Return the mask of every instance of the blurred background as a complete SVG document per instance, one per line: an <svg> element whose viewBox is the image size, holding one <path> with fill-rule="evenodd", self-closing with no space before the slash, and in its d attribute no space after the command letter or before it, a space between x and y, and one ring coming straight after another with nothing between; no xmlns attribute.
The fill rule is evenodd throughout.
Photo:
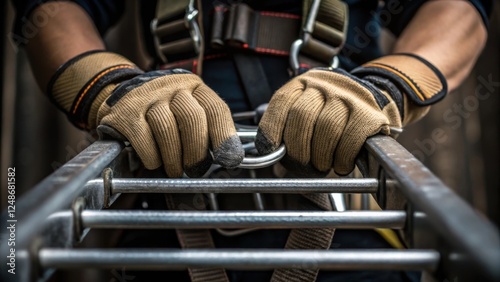
<svg viewBox="0 0 500 282"><path fill-rule="evenodd" d="M458 90L449 94L445 100L434 106L429 114L420 122L407 128L398 140L425 164L451 188L479 211L500 226L499 166L500 158L499 145L500 141L500 6L497 1L491 20L488 43L473 72ZM13 11L9 1L0 1L0 83L1 95L0 106L2 119L0 127L1 135L1 161L0 206L3 210L6 205L7 167L16 167L16 194L20 196L95 140L93 137L73 127L62 113L57 110L40 91L33 78L25 53L14 45L10 39ZM107 35L110 49L120 52L141 65L147 64L141 56L142 47L138 44L139 28L131 22L122 22ZM131 13L134 19L137 1L127 1L127 13ZM385 42L390 47L390 38Z"/></svg>

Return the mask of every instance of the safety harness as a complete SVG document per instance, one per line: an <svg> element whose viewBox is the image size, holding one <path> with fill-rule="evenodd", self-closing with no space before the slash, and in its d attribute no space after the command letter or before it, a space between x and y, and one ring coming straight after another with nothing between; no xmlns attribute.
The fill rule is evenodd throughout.
<svg viewBox="0 0 500 282"><path fill-rule="evenodd" d="M183 68L200 73L202 61L214 53L221 54L233 53L237 50L269 55L286 56L293 55L292 67L297 67L299 55L303 54L305 61L323 65L332 65L333 58L337 55L345 42L348 18L347 5L339 0L303 0L303 16L285 13L264 11L255 11L244 3L237 3L229 5L221 4L216 4L213 9L209 38L203 38L204 31L202 10L200 0L159 0L157 3L156 16L151 25L154 42L155 51L164 68L171 66Z"/></svg>
<svg viewBox="0 0 500 282"><path fill-rule="evenodd" d="M218 4L214 6L210 38L203 39L204 31L200 0L159 0L157 4L156 17L151 24L156 54L162 63L161 68L183 68L201 75L203 59L211 58L231 53L250 104L254 109L263 104L268 102L272 94L261 63L252 53L282 56L289 56L292 74L296 75L313 66L329 66L336 67L338 63L337 55L345 42L348 18L347 5L339 0L303 0L303 17L285 13L262 11L255 11L247 5L242 3L228 5ZM287 249L329 249L334 233L334 228L320 229L292 229L285 247ZM183 248L214 248L213 238L208 230L189 230L177 229L177 236ZM274 271L271 281L315 281L319 270L307 270L298 268L292 269L278 269ZM188 269L192 282L205 281L229 281L226 272L222 269ZM315 209L332 210L332 205L327 194L306 194L301 204L302 209ZM170 209L178 209L182 205L184 210L191 206L180 203L194 203L194 196L182 196L168 195L166 200Z"/></svg>

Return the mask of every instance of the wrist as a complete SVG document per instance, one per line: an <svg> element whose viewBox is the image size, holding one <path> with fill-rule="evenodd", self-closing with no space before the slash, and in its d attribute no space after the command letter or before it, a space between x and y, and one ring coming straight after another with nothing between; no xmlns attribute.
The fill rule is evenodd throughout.
<svg viewBox="0 0 500 282"><path fill-rule="evenodd" d="M95 50L78 55L61 66L54 75L48 85L47 90L47 94L50 98L68 117L71 122L80 128L90 129L96 126L95 122L97 110L105 99L107 98L118 83L131 78L143 72L129 60L119 55L110 52Z"/></svg>
<svg viewBox="0 0 500 282"><path fill-rule="evenodd" d="M446 80L440 71L430 63L423 58L412 54L394 54L371 61L352 71L352 73L358 77L368 80L387 91L396 103L401 114L404 125L414 122L424 116L429 111L429 106L443 99L447 93L447 87Z"/></svg>

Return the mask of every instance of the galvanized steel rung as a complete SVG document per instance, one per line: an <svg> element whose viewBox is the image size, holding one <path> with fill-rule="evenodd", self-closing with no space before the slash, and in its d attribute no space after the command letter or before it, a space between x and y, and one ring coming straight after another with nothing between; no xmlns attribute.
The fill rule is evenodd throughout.
<svg viewBox="0 0 500 282"><path fill-rule="evenodd" d="M343 212L303 211L298 212L292 211L164 211L110 210L108 211L83 211L80 216L83 227L90 228L110 228L151 229L174 228L192 229L199 228L270 228L274 229L291 228L319 228L323 227L348 228L361 228L365 229L382 228L402 229L406 221L406 212L402 211L349 211ZM58 216L64 215L71 216L70 212L60 212Z"/></svg>
<svg viewBox="0 0 500 282"><path fill-rule="evenodd" d="M421 163L392 138L384 136L376 136L368 139L365 146L375 164L375 176L379 177L380 168L405 196L413 209L408 210L408 219L415 219L414 209L426 214L425 219L436 234L445 239L448 247L462 256L470 259L470 267L473 271L495 281L500 279L500 236L497 228L475 212L473 208L446 186ZM336 250L332 252L326 251L251 251L240 253L236 250L190 251L118 250L77 250L43 249L39 253L39 261L42 266L63 268L89 265L98 268L113 266L126 267L143 264L151 269L166 267L209 266L214 264L237 268L242 267L269 268L311 265L326 269L350 270L359 269L423 269L434 270L438 264L439 253L435 251L382 251L378 250L354 251ZM123 150L123 145L114 141L98 141L43 181L18 201L17 209L18 231L16 246L21 253L26 252L34 240L43 232L48 216L64 213L59 211L67 208L77 196L89 197L89 203L99 209L105 194L102 180L89 180L97 176ZM115 198L121 193L322 193L384 193L385 179L248 179L118 179L109 181L108 195L115 194ZM83 227L127 227L134 224L150 229L153 225L170 226L186 224L184 220L204 226L206 217L195 219L193 214L186 214L174 220L161 214L145 219L147 214L134 214L127 219L122 214L102 213L85 210L79 214ZM335 224L339 226L370 226L375 223L396 228L411 226L412 222L407 222L404 213L382 213L373 220L368 216L360 214L333 214L322 212L320 217L288 217L292 222L308 225ZM256 226L258 221L250 216L241 224L236 216L225 221L212 220L214 224L238 226ZM259 224L284 227L292 223L276 214L269 214ZM4 210L1 220L6 223L7 214ZM133 222L132 218L143 216L141 220ZM442 256L441 260L449 261L449 257ZM1 236L7 236L4 229ZM2 252L6 244L1 244Z"/></svg>
<svg viewBox="0 0 500 282"><path fill-rule="evenodd" d="M500 234L498 229L484 217L479 216L475 210L448 187L415 157L390 136L378 136L367 139L365 146L369 152L378 162L389 176L397 182L400 190L416 209L420 210L426 214L429 222L433 229L458 251L467 253L475 267L494 280L500 280Z"/></svg>
<svg viewBox="0 0 500 282"><path fill-rule="evenodd" d="M359 179L338 178L320 179L212 179L189 179L185 178L177 179L164 179L116 178L112 180L111 191L112 194L121 193L376 193L378 188L378 180L373 178ZM103 181L99 179L90 181L86 186L97 185L102 185Z"/></svg>
<svg viewBox="0 0 500 282"><path fill-rule="evenodd" d="M95 268L104 269L121 268L143 270L185 269L189 267L223 267L229 269L259 269L294 268L340 270L423 270L432 271L436 269L439 262L440 256L438 252L433 250L396 250L390 249L356 250L341 249L333 250L306 250L234 249L200 250L184 250L134 249L91 249L75 250L47 248L39 250L39 262L42 267L63 269L72 268Z"/></svg>

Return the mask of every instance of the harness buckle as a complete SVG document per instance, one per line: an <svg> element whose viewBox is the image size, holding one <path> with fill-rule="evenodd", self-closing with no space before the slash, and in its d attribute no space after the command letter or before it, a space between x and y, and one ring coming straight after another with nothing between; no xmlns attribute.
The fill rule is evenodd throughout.
<svg viewBox="0 0 500 282"><path fill-rule="evenodd" d="M168 56L178 56L193 57L200 54L202 47L202 35L197 21L197 17L199 12L194 6L194 1L190 0L188 6L186 7L184 15L180 14L174 15L167 19L163 18L163 19L156 18L151 21L151 29L153 37L154 48L158 57L163 63L167 63L169 61Z"/></svg>
<svg viewBox="0 0 500 282"><path fill-rule="evenodd" d="M216 5L214 12L214 18L212 24L212 34L210 42L212 47L218 49L225 47L240 48L248 48L253 49L256 43L259 23L259 13L255 11L245 4L239 3L228 6L222 5Z"/></svg>
<svg viewBox="0 0 500 282"><path fill-rule="evenodd" d="M330 4L334 3L341 12L339 14L340 18L335 20L335 24L331 23L327 24L321 22L322 20L331 21L326 15L322 15L323 19L319 18L321 0L313 0L308 12L306 21L304 22L300 38L294 41L290 48L290 65L293 71L294 75L300 74L300 69L299 54L302 52L312 57L328 63L330 68L336 68L339 64L338 54L344 45L346 38L348 18L347 17L347 7L345 3L333 1Z"/></svg>
<svg viewBox="0 0 500 282"><path fill-rule="evenodd" d="M294 76L300 75L301 71L301 65L299 59L299 55L303 45L305 45L303 39L296 39L291 46L290 53L289 62L291 67L293 71ZM338 52L333 55L333 56L331 60L328 65L329 68L337 68L339 65L339 60L337 56Z"/></svg>

